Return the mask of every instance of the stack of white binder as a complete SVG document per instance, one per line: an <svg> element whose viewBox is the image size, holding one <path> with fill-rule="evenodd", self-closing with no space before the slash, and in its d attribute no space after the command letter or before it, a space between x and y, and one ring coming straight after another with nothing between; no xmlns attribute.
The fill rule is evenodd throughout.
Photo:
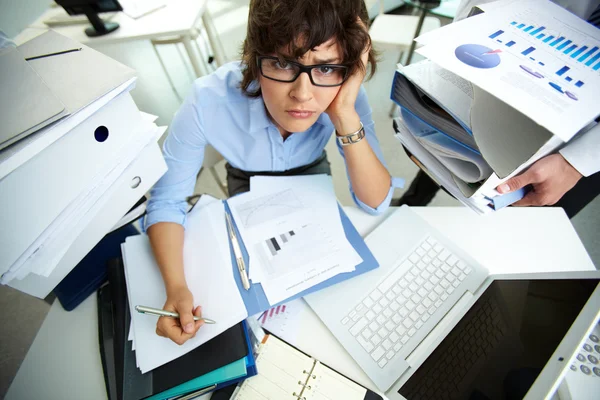
<svg viewBox="0 0 600 400"><path fill-rule="evenodd" d="M0 54L0 64L7 53L20 63L8 78L18 90L0 97L2 104L10 102L11 107L0 109L0 120L13 128L11 143L0 151L0 219L2 223L0 234L0 282L35 296L44 298L149 189L167 169L156 141L167 128L154 124L156 117L140 112L129 94L135 83L135 71L89 48L52 31L48 31L11 51Z"/></svg>

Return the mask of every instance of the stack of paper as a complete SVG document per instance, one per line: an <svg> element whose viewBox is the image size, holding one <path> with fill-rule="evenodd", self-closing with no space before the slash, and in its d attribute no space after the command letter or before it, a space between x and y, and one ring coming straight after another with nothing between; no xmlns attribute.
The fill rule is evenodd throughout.
<svg viewBox="0 0 600 400"><path fill-rule="evenodd" d="M228 202L233 217L250 258L249 275L253 283L260 283L270 303L276 304L326 280L342 272L352 272L362 259L347 240L342 225L331 177L326 175L291 177L273 177L259 176L251 178L250 192L231 198Z"/></svg>
<svg viewBox="0 0 600 400"><path fill-rule="evenodd" d="M487 205L489 201L483 196L474 196L470 193L463 193L462 188L476 188L494 172L482 156L471 128L471 111L473 100L473 89L471 83L444 69L429 60L424 60L406 67L399 65L394 81L392 97L401 107L401 117L395 121L396 136L426 168L438 183L445 187L456 197L479 213L491 211Z"/></svg>
<svg viewBox="0 0 600 400"><path fill-rule="evenodd" d="M583 133L600 113L597 95L600 84L600 31L548 0L506 0L481 6L483 13L427 33L415 39L422 45L417 51L428 59L406 67L399 66L391 96L402 108L402 119L395 122L397 136L431 176L461 201L479 213L486 213L517 200L525 194L525 190L502 197L495 189L500 183L520 173L540 158L556 150L578 133Z"/></svg>
<svg viewBox="0 0 600 400"><path fill-rule="evenodd" d="M416 158L425 168L428 173L455 198L481 215L492 211L487 205L490 201L484 196L474 196L469 198L464 195L458 187L452 173L429 151L419 143L401 118L396 118L394 121L394 128L396 133L396 137Z"/></svg>
<svg viewBox="0 0 600 400"><path fill-rule="evenodd" d="M132 323L130 338L133 342L139 369L145 372L164 364L192 350L252 314L260 313L311 288L316 289L324 282L337 275L347 272L363 272L363 259L349 242L342 224L330 177L325 175L295 177L257 177L251 179L251 191L231 198L224 202L204 195L188 214L185 227L183 262L186 282L194 298L194 304L202 306L203 315L217 322L213 325L207 324L201 327L196 336L181 346L156 335L156 318L136 312L135 305L162 308L166 300L165 288L147 235L130 236L122 246ZM243 288L237 266L233 261L225 215L227 208L233 217L240 243L247 251L249 258L250 291ZM287 306L279 307L283 315Z"/></svg>
<svg viewBox="0 0 600 400"><path fill-rule="evenodd" d="M156 334L156 318L136 312L135 305L142 305L161 308L166 300L166 294L160 271L154 258L148 237L144 235L129 237L122 246L132 324L133 340L137 363L142 373L149 371L185 354L201 345L247 317L246 309L235 283L231 266L227 232L225 227L223 202L204 195L187 217L184 244L184 266L186 281L194 297L195 302L202 305L203 315L217 321L214 325L206 324L198 331L197 335L181 346Z"/></svg>

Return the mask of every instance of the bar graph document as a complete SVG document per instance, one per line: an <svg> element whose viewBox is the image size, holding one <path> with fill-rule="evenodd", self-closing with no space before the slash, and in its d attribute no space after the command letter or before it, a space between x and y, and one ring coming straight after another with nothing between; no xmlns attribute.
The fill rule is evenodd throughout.
<svg viewBox="0 0 600 400"><path fill-rule="evenodd" d="M520 111L566 142L600 114L600 104L597 97L600 92L600 30L562 8L547 0L508 0L484 13L428 33L416 40L426 45L417 51L442 67L470 81Z"/></svg>

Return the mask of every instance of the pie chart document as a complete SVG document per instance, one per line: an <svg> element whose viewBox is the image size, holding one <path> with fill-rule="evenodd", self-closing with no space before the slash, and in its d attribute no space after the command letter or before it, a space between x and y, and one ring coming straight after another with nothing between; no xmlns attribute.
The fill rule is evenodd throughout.
<svg viewBox="0 0 600 400"><path fill-rule="evenodd" d="M600 92L600 30L566 10L547 0L508 0L488 9L483 13L424 34L416 40L424 46L416 51L441 67L465 79L509 105L566 142L600 115L600 104L597 97Z"/></svg>

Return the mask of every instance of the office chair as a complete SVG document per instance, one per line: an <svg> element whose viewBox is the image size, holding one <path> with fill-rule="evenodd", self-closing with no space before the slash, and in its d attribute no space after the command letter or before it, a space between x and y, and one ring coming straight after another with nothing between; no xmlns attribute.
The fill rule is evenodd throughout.
<svg viewBox="0 0 600 400"><path fill-rule="evenodd" d="M374 47L380 50L396 50L400 52L398 62L402 61L405 51L409 50L413 41L417 34L421 34L441 27L441 23L438 18L429 16L424 18L421 28L419 27L420 17L415 15L399 15L385 14L384 9L384 0L379 0L379 14L374 20L370 27L369 32ZM394 103L389 113L392 118L396 107Z"/></svg>

